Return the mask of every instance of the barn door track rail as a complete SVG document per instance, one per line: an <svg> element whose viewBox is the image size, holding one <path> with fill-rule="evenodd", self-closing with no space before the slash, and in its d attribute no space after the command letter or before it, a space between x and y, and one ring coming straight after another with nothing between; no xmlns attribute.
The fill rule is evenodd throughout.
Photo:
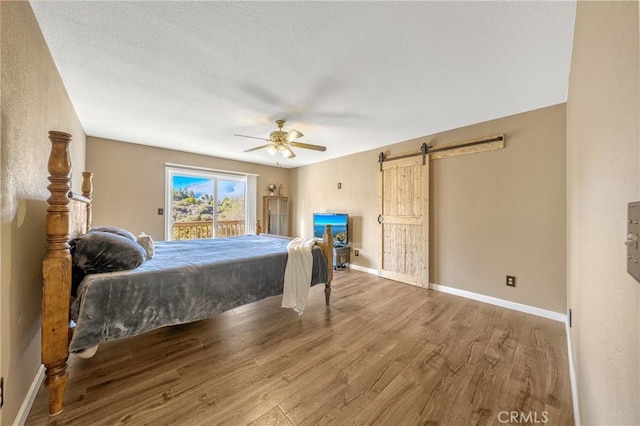
<svg viewBox="0 0 640 426"><path fill-rule="evenodd" d="M495 134L480 138L445 144L433 147L425 143L422 144L419 151L410 152L393 155L388 155L381 151L378 158L381 172L383 162L418 156L422 156L425 165L429 155L429 159L438 159L493 150L504 149L505 134Z"/></svg>

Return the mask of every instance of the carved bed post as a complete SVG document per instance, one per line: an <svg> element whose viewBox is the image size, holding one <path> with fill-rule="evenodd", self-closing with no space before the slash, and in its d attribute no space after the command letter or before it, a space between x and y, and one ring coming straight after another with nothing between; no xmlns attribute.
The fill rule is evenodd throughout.
<svg viewBox="0 0 640 426"><path fill-rule="evenodd" d="M325 285L325 297L326 305L329 305L330 301L331 289L331 282L333 278L333 246L332 225L325 225L325 231L323 235L323 240L322 249L324 252L327 263L328 269L328 281Z"/></svg>
<svg viewBox="0 0 640 426"><path fill-rule="evenodd" d="M82 189L82 195L90 201L87 204L87 222L86 224L87 228L85 231L87 233L92 225L92 195L93 191L92 182L93 173L86 171L82 173L83 178Z"/></svg>
<svg viewBox="0 0 640 426"><path fill-rule="evenodd" d="M256 225L256 235L258 235L262 233L262 230L260 220L257 220Z"/></svg>
<svg viewBox="0 0 640 426"><path fill-rule="evenodd" d="M62 411L64 393L67 380L68 336L68 329L71 277L71 259L68 242L69 236L69 200L71 164L68 147L72 135L63 132L49 131L49 138L52 144L48 165L50 184L48 188L51 194L48 200L49 206L46 219L47 245L46 257L43 263L42 361L46 368L46 377L45 384L49 393L49 413L53 415Z"/></svg>

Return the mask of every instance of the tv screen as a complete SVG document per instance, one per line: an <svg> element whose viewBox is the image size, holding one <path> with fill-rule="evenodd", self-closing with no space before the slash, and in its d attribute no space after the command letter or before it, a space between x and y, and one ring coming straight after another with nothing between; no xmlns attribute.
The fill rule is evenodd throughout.
<svg viewBox="0 0 640 426"><path fill-rule="evenodd" d="M348 214L334 213L313 213L313 222L314 238L322 239L326 225L328 224L332 225L332 231L334 244L339 245L348 245Z"/></svg>

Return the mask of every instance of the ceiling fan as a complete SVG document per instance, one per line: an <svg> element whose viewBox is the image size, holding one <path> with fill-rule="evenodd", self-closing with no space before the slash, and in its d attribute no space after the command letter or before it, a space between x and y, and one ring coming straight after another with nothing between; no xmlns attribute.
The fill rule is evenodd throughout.
<svg viewBox="0 0 640 426"><path fill-rule="evenodd" d="M315 150L325 152L327 147L299 142L294 141L304 135L297 130L285 131L282 129L286 121L281 119L275 121L279 129L270 133L269 138L263 138L244 135L234 134L234 136L263 140L268 141L268 144L263 145L246 150L243 152L249 152L265 148L268 148L269 154L274 155L279 152L286 158L292 158L296 156L291 147Z"/></svg>

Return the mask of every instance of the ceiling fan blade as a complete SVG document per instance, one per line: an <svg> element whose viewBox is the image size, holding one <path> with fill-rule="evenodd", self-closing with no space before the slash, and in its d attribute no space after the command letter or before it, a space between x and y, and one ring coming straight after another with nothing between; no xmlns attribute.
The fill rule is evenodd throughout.
<svg viewBox="0 0 640 426"><path fill-rule="evenodd" d="M296 130L291 130L293 131L289 131L282 139L288 142L291 142L303 136L304 135L300 132Z"/></svg>
<svg viewBox="0 0 640 426"><path fill-rule="evenodd" d="M244 152L249 152L265 148L272 146L271 144L265 144L267 145L263 145L256 147L243 151Z"/></svg>
<svg viewBox="0 0 640 426"><path fill-rule="evenodd" d="M298 142L291 142L290 145L294 147L308 149L319 151L323 151L322 152L326 151L326 147L322 146L304 143Z"/></svg>
<svg viewBox="0 0 640 426"><path fill-rule="evenodd" d="M270 141L270 139L258 137L249 136L245 135L235 134L233 136L249 138L261 140Z"/></svg>
<svg viewBox="0 0 640 426"><path fill-rule="evenodd" d="M296 157L296 156L292 149L288 146L284 145L281 151L282 155L286 158L292 158Z"/></svg>

